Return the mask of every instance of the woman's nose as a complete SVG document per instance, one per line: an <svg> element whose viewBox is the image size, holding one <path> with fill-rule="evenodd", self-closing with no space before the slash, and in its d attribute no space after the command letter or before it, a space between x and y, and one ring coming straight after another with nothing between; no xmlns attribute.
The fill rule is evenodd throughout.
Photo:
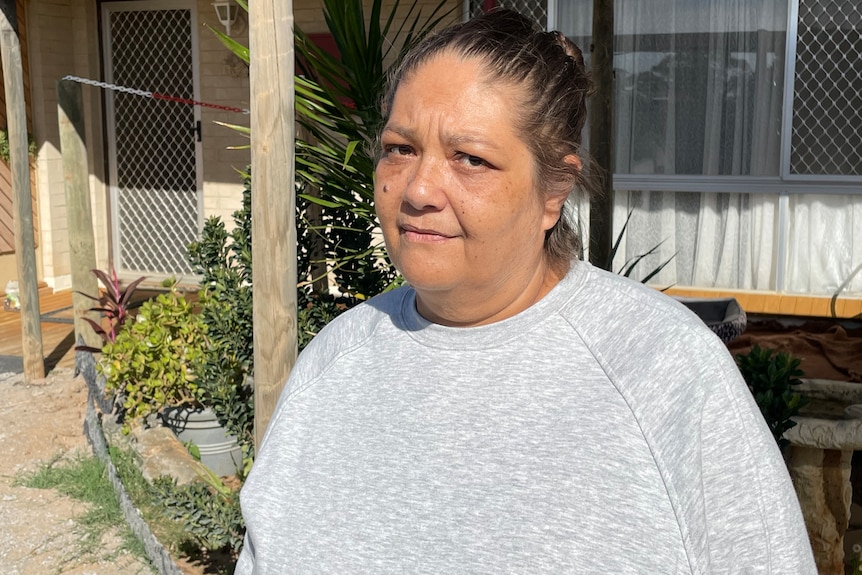
<svg viewBox="0 0 862 575"><path fill-rule="evenodd" d="M415 210L441 210L447 200L443 185L445 179L442 168L438 162L430 158L424 157L418 162L416 170L408 181L403 194L403 201Z"/></svg>

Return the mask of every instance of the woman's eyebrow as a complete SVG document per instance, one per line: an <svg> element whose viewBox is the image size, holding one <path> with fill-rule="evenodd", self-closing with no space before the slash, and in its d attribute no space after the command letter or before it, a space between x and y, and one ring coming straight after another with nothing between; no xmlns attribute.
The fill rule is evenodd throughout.
<svg viewBox="0 0 862 575"><path fill-rule="evenodd" d="M494 140L482 134L464 133L459 134L444 134L443 140L447 146L456 148L468 144L477 145L487 149L500 150L501 146ZM416 140L416 130L409 127L397 124L387 124L382 131L383 134L389 132L399 136L409 141Z"/></svg>
<svg viewBox="0 0 862 575"><path fill-rule="evenodd" d="M409 140L412 140L415 136L415 130L407 127L396 124L388 124L383 128L382 133L390 132Z"/></svg>
<svg viewBox="0 0 862 575"><path fill-rule="evenodd" d="M495 141L482 135L464 134L453 135L455 134L445 137L445 141L449 146L456 147L466 144L478 145L484 148L498 150L502 147Z"/></svg>

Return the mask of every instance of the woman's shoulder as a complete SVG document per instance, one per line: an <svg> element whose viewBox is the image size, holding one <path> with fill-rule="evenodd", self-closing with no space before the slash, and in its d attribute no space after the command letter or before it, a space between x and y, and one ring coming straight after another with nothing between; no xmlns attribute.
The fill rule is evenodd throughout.
<svg viewBox="0 0 862 575"><path fill-rule="evenodd" d="M374 297L346 311L328 323L314 338L301 353L294 370L297 375L310 376L312 372L319 373L338 358L368 343L381 328L397 322L408 288L397 288Z"/></svg>
<svg viewBox="0 0 862 575"><path fill-rule="evenodd" d="M373 334L382 323L392 323L393 319L401 313L401 308L408 288L398 288L378 295L346 311L328 323L310 343L307 349L313 349L317 347L334 345L340 348L365 340Z"/></svg>
<svg viewBox="0 0 862 575"><path fill-rule="evenodd" d="M623 276L582 263L584 279L575 297L571 298L566 307L565 314L577 318L580 325L595 328L603 333L607 333L615 328L629 331L633 328L645 328L655 335L673 335L683 331L705 335L709 341L711 332L696 315L674 298L665 294L661 290Z"/></svg>
<svg viewBox="0 0 862 575"><path fill-rule="evenodd" d="M642 373L656 371L684 373L686 379L697 373L733 372L736 368L726 347L701 319L678 301L657 289L618 275L586 265L585 277L577 294L569 300L562 313L584 343L607 368L619 374Z"/></svg>

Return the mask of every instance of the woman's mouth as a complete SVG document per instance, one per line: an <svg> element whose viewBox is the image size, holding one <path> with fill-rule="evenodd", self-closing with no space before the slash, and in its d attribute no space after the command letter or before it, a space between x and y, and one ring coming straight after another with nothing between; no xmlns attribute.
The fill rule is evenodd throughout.
<svg viewBox="0 0 862 575"><path fill-rule="evenodd" d="M410 241L429 243L443 242L454 237L436 230L409 225L401 225L399 227L404 238Z"/></svg>

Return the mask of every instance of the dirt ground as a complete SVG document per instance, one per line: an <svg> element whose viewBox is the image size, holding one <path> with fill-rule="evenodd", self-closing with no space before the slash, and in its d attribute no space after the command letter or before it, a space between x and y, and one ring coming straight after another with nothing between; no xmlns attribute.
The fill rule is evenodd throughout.
<svg viewBox="0 0 862 575"><path fill-rule="evenodd" d="M0 474L0 569L5 575L81 575L150 574L155 572L139 560L125 553L117 553L119 539L113 534L107 535L97 556L82 556L76 542L81 537L75 528L75 518L86 510L84 504L60 495L52 490L35 489L15 485L15 480L23 474L37 470L40 464L57 457L73 457L77 454L93 454L83 433L87 394L85 381L66 370L55 370L45 379L26 384L21 374L0 373L0 389L3 399L0 403L0 459L4 464Z"/></svg>

